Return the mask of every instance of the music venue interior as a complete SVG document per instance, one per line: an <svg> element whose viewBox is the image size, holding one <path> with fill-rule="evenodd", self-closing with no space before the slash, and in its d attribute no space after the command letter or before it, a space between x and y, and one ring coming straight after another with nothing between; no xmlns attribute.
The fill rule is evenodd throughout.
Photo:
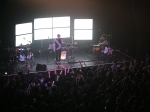
<svg viewBox="0 0 150 112"><path fill-rule="evenodd" d="M149 71L150 65L150 59L149 55L150 51L150 38L149 33L150 29L149 2L146 1L126 0L127 1L119 0L55 0L1 0L0 4L0 83L1 88L0 90L0 98L3 94L6 99L2 106L5 111L20 110L29 111L70 111L74 112L79 111L124 112L137 112L150 110L148 106L149 92L150 87L149 84L150 75ZM60 62L57 64L57 46L60 50ZM61 42L57 39L58 33L60 36ZM120 82L120 86L116 85Z"/></svg>

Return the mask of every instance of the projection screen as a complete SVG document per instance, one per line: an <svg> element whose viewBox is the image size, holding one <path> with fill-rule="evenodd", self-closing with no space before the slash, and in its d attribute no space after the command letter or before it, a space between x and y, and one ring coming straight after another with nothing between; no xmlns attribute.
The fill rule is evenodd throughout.
<svg viewBox="0 0 150 112"><path fill-rule="evenodd" d="M20 44L25 45L33 43L32 42L32 23L31 22L29 23L16 24L15 29L15 45L16 47L22 45Z"/></svg>
<svg viewBox="0 0 150 112"><path fill-rule="evenodd" d="M74 40L92 40L93 38L93 19L75 19L74 22Z"/></svg>
<svg viewBox="0 0 150 112"><path fill-rule="evenodd" d="M44 18L40 18L34 19L34 40L52 39L57 37L57 34L60 34L61 36L61 38L69 38L70 36L70 18L69 16L66 16L62 17L58 17Z"/></svg>

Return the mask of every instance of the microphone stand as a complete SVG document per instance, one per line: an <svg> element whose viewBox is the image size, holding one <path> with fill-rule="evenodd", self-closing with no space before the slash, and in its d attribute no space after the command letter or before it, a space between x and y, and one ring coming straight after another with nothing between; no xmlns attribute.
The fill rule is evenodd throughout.
<svg viewBox="0 0 150 112"><path fill-rule="evenodd" d="M26 46L27 48L26 47L27 52L26 57L26 66L32 66L33 65L34 55L31 51L30 52L28 51L33 48L29 48L29 46ZM29 60L30 65L27 65L27 58L28 54L30 58L30 55L33 57L30 59ZM30 43L31 47L32 47L31 43L32 45L31 41L27 40L25 38L23 39ZM29 53L31 52L31 54Z"/></svg>
<svg viewBox="0 0 150 112"><path fill-rule="evenodd" d="M70 60L71 59L75 58L74 57L73 55L74 45L74 37L72 35L72 44L70 45L70 49L68 49L68 52L70 53L66 53L71 55L69 56L68 59L69 59L70 56Z"/></svg>
<svg viewBox="0 0 150 112"><path fill-rule="evenodd" d="M49 53L50 49L46 50L47 52L47 64L49 61ZM48 46L51 46L50 45L50 40L48 36ZM48 48L49 48L50 47L48 47Z"/></svg>

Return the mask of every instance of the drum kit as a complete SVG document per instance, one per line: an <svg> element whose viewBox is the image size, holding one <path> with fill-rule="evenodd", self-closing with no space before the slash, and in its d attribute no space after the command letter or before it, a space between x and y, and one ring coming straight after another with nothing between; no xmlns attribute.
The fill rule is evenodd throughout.
<svg viewBox="0 0 150 112"><path fill-rule="evenodd" d="M74 52L77 51L78 51L77 43L78 44L77 42L73 42L73 44L71 43L67 43L62 46L61 51L61 59L64 60L67 58L69 60L70 59L74 59ZM64 55L64 54L65 54L66 55ZM65 59L64 57L65 56Z"/></svg>
<svg viewBox="0 0 150 112"><path fill-rule="evenodd" d="M72 43L74 44L67 43L65 49L65 51L67 51L68 60L69 58L72 59L74 58L73 53L76 51L78 51L77 42Z"/></svg>
<svg viewBox="0 0 150 112"><path fill-rule="evenodd" d="M99 43L95 45L93 45L93 52L97 54L105 53L106 54L106 52L108 53L109 52L109 49L110 47L109 46L111 46L109 44L108 38L110 35L106 35L104 34L100 37L100 40ZM107 47L108 49L106 49ZM109 47L109 48L108 47ZM107 51L108 51L108 52Z"/></svg>
<svg viewBox="0 0 150 112"><path fill-rule="evenodd" d="M68 43L65 44L65 43L62 44L61 51L66 51L68 57L73 58L74 58L73 53L74 52L78 50L77 43L77 42L72 43L74 44ZM48 50L54 50L54 44L49 44Z"/></svg>
<svg viewBox="0 0 150 112"><path fill-rule="evenodd" d="M14 53L14 57L15 57L17 61L24 61L32 59L31 58L30 54L31 55L32 54L33 56L33 53L31 51L31 44L24 45L20 44L19 46L15 48Z"/></svg>

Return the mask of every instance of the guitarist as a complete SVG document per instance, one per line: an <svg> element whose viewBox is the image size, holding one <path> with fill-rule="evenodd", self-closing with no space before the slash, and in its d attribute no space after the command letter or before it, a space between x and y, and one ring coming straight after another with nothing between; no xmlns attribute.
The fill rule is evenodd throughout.
<svg viewBox="0 0 150 112"><path fill-rule="evenodd" d="M60 64L61 56L61 48L63 43L63 39L62 41L60 34L58 34L56 39L54 41L54 50L56 58L56 64Z"/></svg>

